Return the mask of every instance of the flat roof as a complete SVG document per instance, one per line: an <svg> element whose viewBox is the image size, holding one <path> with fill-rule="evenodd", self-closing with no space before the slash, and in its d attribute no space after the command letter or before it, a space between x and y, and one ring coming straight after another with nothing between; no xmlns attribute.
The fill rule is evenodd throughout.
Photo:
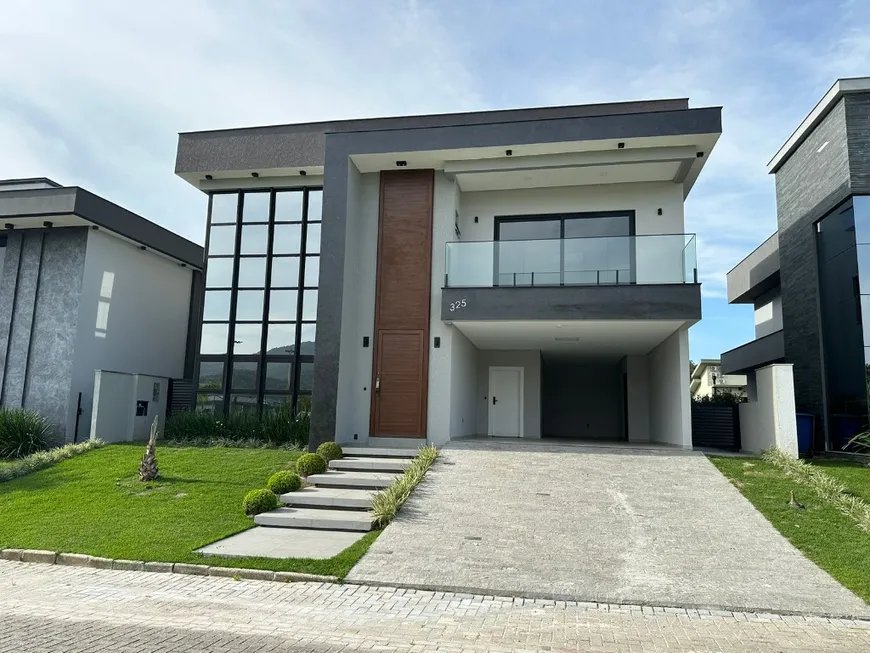
<svg viewBox="0 0 870 653"><path fill-rule="evenodd" d="M198 269L202 269L204 257L203 247L114 203L77 186L65 187L47 178L28 178L30 179L0 180L0 221L15 228L44 228L44 221L51 222L58 227L90 224L111 232Z"/></svg>
<svg viewBox="0 0 870 653"><path fill-rule="evenodd" d="M839 78L815 106L769 162L767 167L769 173L775 173L815 128L827 115L844 95L865 92L870 92L870 77Z"/></svg>

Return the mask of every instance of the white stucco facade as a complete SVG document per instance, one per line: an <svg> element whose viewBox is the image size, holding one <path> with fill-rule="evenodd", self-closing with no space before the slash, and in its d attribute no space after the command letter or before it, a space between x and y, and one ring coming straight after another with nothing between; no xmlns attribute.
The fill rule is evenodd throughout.
<svg viewBox="0 0 870 653"><path fill-rule="evenodd" d="M78 393L82 394L78 439L86 439L89 435L94 388L95 371L99 369L171 379L183 377L188 330L193 270L152 251L142 250L135 244L99 230L89 230L78 314L73 370L66 429L68 441L74 437Z"/></svg>

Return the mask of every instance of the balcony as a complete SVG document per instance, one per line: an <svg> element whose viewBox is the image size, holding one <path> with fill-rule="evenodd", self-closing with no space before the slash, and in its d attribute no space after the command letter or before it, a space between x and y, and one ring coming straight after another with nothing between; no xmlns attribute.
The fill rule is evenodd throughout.
<svg viewBox="0 0 870 653"><path fill-rule="evenodd" d="M620 236L539 240L461 241L447 243L444 288L442 292L442 320L592 320L633 319L700 320L700 290L697 271L696 238L691 234Z"/></svg>

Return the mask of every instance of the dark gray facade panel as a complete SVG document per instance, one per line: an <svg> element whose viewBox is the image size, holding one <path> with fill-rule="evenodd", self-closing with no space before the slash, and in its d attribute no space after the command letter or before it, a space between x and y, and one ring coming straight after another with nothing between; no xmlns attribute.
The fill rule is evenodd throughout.
<svg viewBox="0 0 870 653"><path fill-rule="evenodd" d="M778 246L778 234L776 232L744 259L727 274L727 294L729 303L752 303L759 296L779 284L779 274L780 266Z"/></svg>
<svg viewBox="0 0 870 653"><path fill-rule="evenodd" d="M844 98L845 104L847 127L851 186L853 194L870 194L870 93L848 95Z"/></svg>
<svg viewBox="0 0 870 653"><path fill-rule="evenodd" d="M786 360L794 364L795 396L798 411L824 415L824 409L817 283L818 279L815 222L849 196L850 177L846 127L845 105L841 100L776 172L776 185L783 322L786 326L784 346Z"/></svg>
<svg viewBox="0 0 870 653"><path fill-rule="evenodd" d="M688 99L667 99L661 100L558 107L379 118L321 122L187 133L180 133L175 170L177 174L207 172L314 166L324 166L326 134L335 132L422 129L435 127L479 125L491 123L612 115L626 115L647 112L678 111L688 109Z"/></svg>
<svg viewBox="0 0 870 653"><path fill-rule="evenodd" d="M26 391L23 401L24 406L38 411L60 427L61 436L68 417L75 406L69 406L80 303L88 236L88 228L68 228L45 231L39 287L31 328L31 343L26 374ZM88 425L80 426L80 437L87 432ZM72 441L73 433L66 433L66 440Z"/></svg>
<svg viewBox="0 0 870 653"><path fill-rule="evenodd" d="M741 346L728 351L721 354L721 374L743 374L768 364L779 362L785 359L785 343L783 329L763 337L749 342Z"/></svg>
<svg viewBox="0 0 870 653"><path fill-rule="evenodd" d="M18 279L18 274L23 238L23 232L13 233L8 236L2 272L0 276L0 358L0 396L4 385L5 372L8 367L9 341L10 331L15 302Z"/></svg>
<svg viewBox="0 0 870 653"><path fill-rule="evenodd" d="M619 365L595 364L579 364L571 361L551 360L545 357L542 362L541 379L541 436L549 437L582 438L592 440L624 440L624 411L622 396L622 378Z"/></svg>
<svg viewBox="0 0 870 653"><path fill-rule="evenodd" d="M700 284L670 284L663 285L585 286L506 288L446 288L442 290L441 319L446 322L504 320L695 320L701 319L701 303Z"/></svg>
<svg viewBox="0 0 870 653"><path fill-rule="evenodd" d="M31 341L31 333L38 290L40 270L42 265L43 237L42 230L30 230L23 235L15 296L7 349L6 371L3 379L2 400L4 406L12 408L23 407L25 385Z"/></svg>
<svg viewBox="0 0 870 653"><path fill-rule="evenodd" d="M61 188L40 189L3 191L0 195L0 218L31 216L69 215L75 212L76 188Z"/></svg>
<svg viewBox="0 0 870 653"><path fill-rule="evenodd" d="M312 399L312 412L309 442L310 451L323 442L335 440L336 412L338 389L344 271L346 243L348 179L350 162L345 154L334 151L327 161L322 202L321 248L317 317L317 351L314 360L314 377Z"/></svg>

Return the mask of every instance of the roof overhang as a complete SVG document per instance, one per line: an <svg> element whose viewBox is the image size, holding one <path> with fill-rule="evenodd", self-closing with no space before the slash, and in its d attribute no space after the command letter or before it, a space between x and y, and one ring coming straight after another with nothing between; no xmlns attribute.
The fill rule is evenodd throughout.
<svg viewBox="0 0 870 653"><path fill-rule="evenodd" d="M780 263L778 247L778 232L774 232L770 237L727 273L727 298L729 303L753 303L758 298L780 285Z"/></svg>
<svg viewBox="0 0 870 653"><path fill-rule="evenodd" d="M361 173L402 168L431 168L453 174L463 190L645 181L679 181L688 193L721 133L721 108L689 109L686 99L645 102L377 119L180 134L176 173L193 185L205 191L208 182L231 178L246 179L254 174L263 182L281 177L281 183L301 177L300 170L310 174L324 174L329 142L354 145L343 148Z"/></svg>
<svg viewBox="0 0 870 653"><path fill-rule="evenodd" d="M204 251L202 247L109 201L78 187L36 187L17 190L0 191L0 226L7 230L56 228L69 227L95 227L108 231L125 240L147 248L187 266L198 269L202 268Z"/></svg>
<svg viewBox="0 0 870 653"><path fill-rule="evenodd" d="M820 123L845 95L866 92L870 92L870 77L849 78L838 79L797 128L769 162L767 168L769 173L775 173L815 128Z"/></svg>

